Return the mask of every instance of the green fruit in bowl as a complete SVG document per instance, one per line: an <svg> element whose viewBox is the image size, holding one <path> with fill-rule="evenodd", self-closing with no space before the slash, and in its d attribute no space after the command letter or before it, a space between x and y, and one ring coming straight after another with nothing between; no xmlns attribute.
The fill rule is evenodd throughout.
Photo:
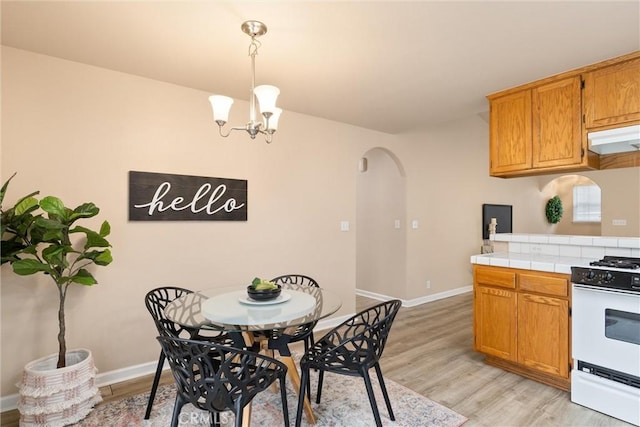
<svg viewBox="0 0 640 427"><path fill-rule="evenodd" d="M253 289L258 290L270 290L277 289L278 287L275 283L262 279L255 277L257 278L254 278L251 285Z"/></svg>

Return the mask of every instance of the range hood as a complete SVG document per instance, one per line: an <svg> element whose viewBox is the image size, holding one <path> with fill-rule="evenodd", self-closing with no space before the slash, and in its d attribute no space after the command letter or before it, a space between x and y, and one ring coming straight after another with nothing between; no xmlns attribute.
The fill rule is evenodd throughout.
<svg viewBox="0 0 640 427"><path fill-rule="evenodd" d="M630 126L588 133L589 150L601 154L607 154L620 153L634 151L640 151L640 125Z"/></svg>

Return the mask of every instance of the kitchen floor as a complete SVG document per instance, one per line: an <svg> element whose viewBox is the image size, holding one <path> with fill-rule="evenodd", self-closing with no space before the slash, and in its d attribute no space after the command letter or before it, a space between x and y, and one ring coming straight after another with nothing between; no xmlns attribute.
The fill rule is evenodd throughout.
<svg viewBox="0 0 640 427"><path fill-rule="evenodd" d="M414 307L401 309L393 325L381 364L385 376L469 418L463 427L569 426L632 426L627 423L572 403L569 393L539 383L485 364L482 355L473 351L473 293L467 293ZM357 310L361 310L378 302L372 299L357 296Z"/></svg>

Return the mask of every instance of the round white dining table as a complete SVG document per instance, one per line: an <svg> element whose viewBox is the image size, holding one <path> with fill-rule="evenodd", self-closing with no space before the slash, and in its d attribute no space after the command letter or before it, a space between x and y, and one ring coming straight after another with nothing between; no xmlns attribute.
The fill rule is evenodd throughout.
<svg viewBox="0 0 640 427"><path fill-rule="evenodd" d="M246 286L224 287L207 289L187 294L169 303L164 311L167 319L187 328L222 330L230 332L248 332L282 330L320 320L334 314L342 305L339 295L326 289L302 285L284 284L280 296L274 300L262 302L253 300L247 296Z"/></svg>
<svg viewBox="0 0 640 427"><path fill-rule="evenodd" d="M257 301L248 297L246 286L212 288L183 295L167 305L164 312L167 319L194 331L211 330L228 332L234 339L238 347L264 348L256 345L256 336L260 342L267 345L266 349L277 351L280 359L288 368L288 376L299 393L300 381L297 367L288 347L290 335L297 327L318 321L335 313L342 305L341 299L336 293L317 287L293 284L283 284L280 296L273 301ZM310 423L315 424L315 418L308 397L304 398L304 410ZM251 416L250 406L248 404L243 419L247 423Z"/></svg>

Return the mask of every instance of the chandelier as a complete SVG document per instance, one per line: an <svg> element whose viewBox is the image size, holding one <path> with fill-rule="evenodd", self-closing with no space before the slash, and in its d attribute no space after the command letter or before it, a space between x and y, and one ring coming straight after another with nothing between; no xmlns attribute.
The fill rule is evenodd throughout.
<svg viewBox="0 0 640 427"><path fill-rule="evenodd" d="M231 127L225 135L222 127L227 123L231 107L234 101L230 97L219 95L213 95L209 97L213 111L213 118L219 128L219 132L222 137L228 137L233 130L245 130L253 140L259 134L263 134L267 143L271 143L273 135L277 131L278 121L282 110L275 105L280 91L277 87L270 85L261 85L255 88L255 58L261 45L257 38L263 35L268 31L266 25L258 21L246 21L241 26L242 31L251 37L251 42L249 46L249 55L251 59L251 84L250 101L249 122L244 126ZM257 116L256 100L257 100L262 118L259 122L256 118Z"/></svg>

